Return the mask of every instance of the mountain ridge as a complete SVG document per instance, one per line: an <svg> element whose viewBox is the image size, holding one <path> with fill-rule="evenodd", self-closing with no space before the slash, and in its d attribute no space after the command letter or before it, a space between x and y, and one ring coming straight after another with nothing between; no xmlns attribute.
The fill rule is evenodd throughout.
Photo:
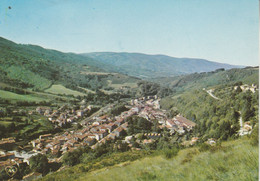
<svg viewBox="0 0 260 181"><path fill-rule="evenodd" d="M241 68L245 66L227 64L210 61L205 59L195 58L182 58L172 57L167 55L157 54L153 55L140 53L118 52L91 52L93 53L88 53L80 54L87 57L92 58L99 62L107 65L112 66L112 71L120 72L120 73L124 72L129 75L135 76L141 78L152 78L163 77L163 76L167 77L186 74L198 72L206 72L215 70L221 68L227 69L236 68Z"/></svg>

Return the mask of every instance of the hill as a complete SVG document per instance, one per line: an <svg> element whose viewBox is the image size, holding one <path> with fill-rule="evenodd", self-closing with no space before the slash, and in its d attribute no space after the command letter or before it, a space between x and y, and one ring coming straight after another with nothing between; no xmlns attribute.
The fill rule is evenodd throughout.
<svg viewBox="0 0 260 181"><path fill-rule="evenodd" d="M49 50L38 46L18 44L0 37L0 47L1 51L0 58L0 82L6 86L1 87L14 87L22 89L37 91L45 91L53 93L57 92L57 94L68 92L72 93L72 91L66 90L62 91L60 86L59 91L50 89L52 86L63 85L65 90L66 88L82 92L83 93L95 92L97 90L105 91L111 93L123 90L121 88L127 89L132 88L138 88L137 84L140 80L140 79L117 73L109 72L109 67L90 58L71 53L64 53L54 50ZM72 95L78 95L74 92Z"/></svg>
<svg viewBox="0 0 260 181"><path fill-rule="evenodd" d="M141 81L141 79L131 76L129 76L124 73L114 73L112 66L98 61L92 58L72 53L65 53L54 50L45 49L39 46L18 44L0 37L0 47L1 51L0 58L0 85L4 85L0 89L6 88L6 91L14 90L12 87L21 92L28 91L39 91L58 95L62 95L85 96L89 94L95 94L98 90L106 94L122 94L127 97L132 96L142 96L142 94L158 93L164 90L158 84L150 83L148 85L154 89L149 92L145 93L146 82Z"/></svg>
<svg viewBox="0 0 260 181"><path fill-rule="evenodd" d="M98 52L96 53L89 53L81 54L87 57L92 58L103 64L108 65L111 71L119 72L121 73L125 73L132 76L148 79L158 77L167 77L179 75L184 74L188 74L196 72L206 72L215 70L221 68L229 69L242 66L238 66L213 62L204 59L186 58L177 58L164 55L150 55L138 53L125 53L103 52Z"/></svg>
<svg viewBox="0 0 260 181"><path fill-rule="evenodd" d="M227 180L258 180L258 146L252 146L247 139L241 139L243 140L230 141L222 143L221 146L217 146L210 148L202 149L202 146L198 146L191 148L180 150L176 157L167 159L163 153L157 152L144 158L132 162L126 159L123 163L117 164L112 164L122 156L122 153L115 153L113 157L101 159L90 167L90 164L81 164L49 175L39 180L67 180L97 180L101 181L106 180L144 180L148 181L153 180ZM124 153L126 157L129 157L129 154ZM109 164L106 167L105 164Z"/></svg>
<svg viewBox="0 0 260 181"><path fill-rule="evenodd" d="M166 86L173 90L178 92L182 92L186 90L207 88L207 87L226 84L238 82L242 82L245 84L249 84L249 85L253 84L258 85L259 79L259 68L257 67L249 67L245 68L241 68L243 69L235 68L229 70L219 69L210 72L196 73L191 74L172 77L155 78L152 81L156 82L162 85L162 86Z"/></svg>

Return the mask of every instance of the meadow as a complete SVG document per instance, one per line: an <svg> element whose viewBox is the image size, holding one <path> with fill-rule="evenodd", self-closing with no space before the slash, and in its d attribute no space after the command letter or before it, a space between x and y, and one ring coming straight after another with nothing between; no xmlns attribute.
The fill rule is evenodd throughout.
<svg viewBox="0 0 260 181"><path fill-rule="evenodd" d="M58 94L72 95L75 96L83 96L86 94L76 91L72 90L67 88L62 85L52 85L50 88L45 90L45 92L49 93Z"/></svg>
<svg viewBox="0 0 260 181"><path fill-rule="evenodd" d="M27 95L17 94L12 92L1 90L0 91L0 98L5 99L21 101L34 102L38 102L45 101L46 99L39 96L40 97L32 95Z"/></svg>

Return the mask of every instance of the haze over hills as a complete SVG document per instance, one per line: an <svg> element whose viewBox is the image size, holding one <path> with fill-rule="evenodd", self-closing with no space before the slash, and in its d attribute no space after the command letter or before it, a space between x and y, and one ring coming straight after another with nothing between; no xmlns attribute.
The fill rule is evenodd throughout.
<svg viewBox="0 0 260 181"><path fill-rule="evenodd" d="M198 72L207 72L215 70L221 68L227 69L236 68L242 68L243 66L232 65L214 62L203 59L189 58L180 58L172 57L164 55L150 55L139 53L125 53L103 52L96 52L90 53L81 54L87 57L95 59L97 62L102 63L109 66L111 71L119 72L121 73L125 73L129 75L147 79L150 78L163 77L167 77Z"/></svg>

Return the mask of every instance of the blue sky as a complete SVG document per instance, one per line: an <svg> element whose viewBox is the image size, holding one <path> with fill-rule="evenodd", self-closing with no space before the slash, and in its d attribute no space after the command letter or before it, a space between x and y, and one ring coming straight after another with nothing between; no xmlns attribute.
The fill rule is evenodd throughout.
<svg viewBox="0 0 260 181"><path fill-rule="evenodd" d="M241 65L258 65L258 45L259 41L258 34L259 29L258 18L258 0L0 0L0 36L11 40L18 43L39 45L47 48L59 50L65 52L74 52L78 53L108 51L119 52L137 52L151 54L164 54L175 57L185 57L202 58L218 62Z"/></svg>

